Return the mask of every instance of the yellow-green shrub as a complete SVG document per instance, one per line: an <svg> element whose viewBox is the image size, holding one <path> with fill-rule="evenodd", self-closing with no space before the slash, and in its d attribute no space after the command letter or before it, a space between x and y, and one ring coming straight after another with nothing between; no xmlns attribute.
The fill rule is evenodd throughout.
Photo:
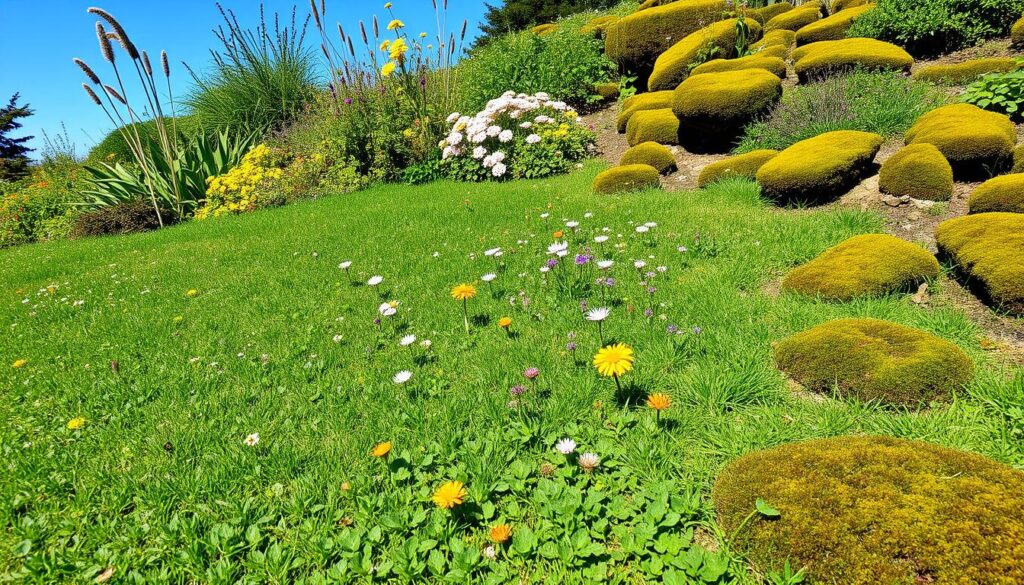
<svg viewBox="0 0 1024 585"><path fill-rule="evenodd" d="M940 252L955 261L961 274L967 277L970 284L976 285L987 299L1001 308L1015 314L1024 314L1024 253L1024 214L1016 213L994 212L959 217L948 220L939 225L935 234Z"/></svg>
<svg viewBox="0 0 1024 585"><path fill-rule="evenodd" d="M940 151L932 144L922 143L905 147L893 155L882 164L879 177L879 188L883 192L899 196L906 195L918 199L937 201L948 201L952 194L954 182L952 168Z"/></svg>
<svg viewBox="0 0 1024 585"><path fill-rule="evenodd" d="M1020 145L1014 148L1012 156L1013 164L1011 172L1014 173L1024 173L1024 145Z"/></svg>
<svg viewBox="0 0 1024 585"><path fill-rule="evenodd" d="M1013 58L992 57L971 60L956 64L940 64L923 67L913 73L913 78L936 83L942 83L956 85L964 85L985 74L999 72L1009 72L1018 68L1018 61Z"/></svg>
<svg viewBox="0 0 1024 585"><path fill-rule="evenodd" d="M820 7L816 5L801 6L779 14L767 21L764 28L766 32L777 30L786 30L795 31L820 19L821 15Z"/></svg>
<svg viewBox="0 0 1024 585"><path fill-rule="evenodd" d="M579 31L584 34L592 34L599 38L603 38L606 30L609 26L620 19L620 17L615 15L607 15L590 19Z"/></svg>
<svg viewBox="0 0 1024 585"><path fill-rule="evenodd" d="M833 0L831 7L831 11L833 14L846 9L865 5L874 2L871 0Z"/></svg>
<svg viewBox="0 0 1024 585"><path fill-rule="evenodd" d="M670 108L653 110L643 110L635 113L629 120L626 131L627 143L631 146L635 146L641 143L651 141L661 144L672 145L678 144L680 124L679 120Z"/></svg>
<svg viewBox="0 0 1024 585"><path fill-rule="evenodd" d="M618 83L598 83L594 85L594 93L605 100L609 100L617 98L620 93L620 87Z"/></svg>
<svg viewBox="0 0 1024 585"><path fill-rule="evenodd" d="M535 34L539 36L543 36L554 32L558 30L558 25L553 23L545 23L533 27L529 30Z"/></svg>
<svg viewBox="0 0 1024 585"><path fill-rule="evenodd" d="M760 8L752 9L746 9L745 18L752 18L762 25L769 21L774 17L794 9L794 6L788 2L777 2Z"/></svg>
<svg viewBox="0 0 1024 585"><path fill-rule="evenodd" d="M977 176L1009 164L1016 141L1016 128L1007 116L998 113L986 111L970 104L953 104L936 109L921 116L905 134L905 144L929 143L935 145L951 164L956 176L964 178Z"/></svg>
<svg viewBox="0 0 1024 585"><path fill-rule="evenodd" d="M691 66L695 64L698 57L712 48L716 49L715 55L728 57L734 55L737 35L736 18L711 24L687 36L657 57L647 85L652 91L673 89L689 75ZM762 27L753 21L748 21L750 40L759 38Z"/></svg>
<svg viewBox="0 0 1024 585"><path fill-rule="evenodd" d="M975 189L971 195L968 202L970 213L1001 212L1024 213L1024 174L1017 173L1000 176L990 179ZM1024 250L1020 250L1023 255Z"/></svg>
<svg viewBox="0 0 1024 585"><path fill-rule="evenodd" d="M785 78L787 71L787 65L781 58L777 57L766 56L760 53L756 53L745 57L733 59L717 59L704 63L693 69L692 75L698 75L706 73L711 73L752 69L764 69L781 78Z"/></svg>
<svg viewBox="0 0 1024 585"><path fill-rule="evenodd" d="M262 189L269 183L281 178L283 174L280 163L283 155L260 143L243 157L239 165L233 168L225 174L208 179L208 186L204 203L195 213L194 218L200 220L253 210L266 202L260 200L265 194Z"/></svg>
<svg viewBox="0 0 1024 585"><path fill-rule="evenodd" d="M750 69L697 75L691 76L678 86L674 93L672 109L680 122L680 139L697 144L728 144L746 124L769 110L782 96L782 83L778 77L765 69Z"/></svg>
<svg viewBox="0 0 1024 585"><path fill-rule="evenodd" d="M795 41L795 32L784 29L779 29L764 33L762 39L751 45L751 50L755 52L759 52L769 47L776 46L781 46L788 49L794 45Z"/></svg>
<svg viewBox="0 0 1024 585"><path fill-rule="evenodd" d="M799 46L819 41L844 39L848 30L853 26L854 21L861 17L866 12L874 8L875 4L866 4L841 10L825 18L806 25L796 31L796 41Z"/></svg>
<svg viewBox="0 0 1024 585"><path fill-rule="evenodd" d="M659 173L664 174L674 171L676 168L676 162L675 157L668 148L656 142L643 142L627 150L620 159L620 165L646 164L655 168Z"/></svg>
<svg viewBox="0 0 1024 585"><path fill-rule="evenodd" d="M769 57L779 58L784 61L787 59L790 51L789 47L778 45L772 45L758 50L754 52L754 55L768 58Z"/></svg>
<svg viewBox="0 0 1024 585"><path fill-rule="evenodd" d="M841 319L822 324L781 341L774 348L774 357L779 368L812 392L829 393L834 389L843 395L853 396L864 401L878 400L888 404L913 406L948 398L973 379L973 362L958 346L932 334L890 322L874 319Z"/></svg>
<svg viewBox="0 0 1024 585"><path fill-rule="evenodd" d="M608 194L651 188L657 188L660 184L660 174L654 167L644 164L632 164L610 168L602 172L594 179L593 186L594 192Z"/></svg>
<svg viewBox="0 0 1024 585"><path fill-rule="evenodd" d="M617 118L617 128L619 133L624 133L628 123L633 114L640 111L658 109L671 108L673 92L666 90L666 91L643 93L632 96L625 100L622 105L621 110Z"/></svg>
<svg viewBox="0 0 1024 585"><path fill-rule="evenodd" d="M698 179L698 186L702 188L722 179L733 177L743 177L754 179L759 168L779 153L775 150L764 149L753 151L728 158L708 165L700 173Z"/></svg>
<svg viewBox="0 0 1024 585"><path fill-rule="evenodd" d="M821 41L805 45L796 49L792 54L795 70L801 82L856 68L876 70L896 70L909 71L914 62L910 54L898 46L878 40L865 38L852 38L843 40Z"/></svg>
<svg viewBox="0 0 1024 585"><path fill-rule="evenodd" d="M1024 45L1024 16L1014 23L1011 29L1011 42L1013 46L1018 47Z"/></svg>
<svg viewBox="0 0 1024 585"><path fill-rule="evenodd" d="M862 175L871 165L883 141L880 135L864 132L846 130L830 132L798 142L783 151L760 168L755 176L766 196L784 202L817 202L823 199L838 197L861 179Z"/></svg>
<svg viewBox="0 0 1024 585"><path fill-rule="evenodd" d="M970 584L1011 585L1024 581L1024 473L980 455L923 442L880 436L847 436L793 443L744 455L729 464L718 476L712 494L722 532L736 535L729 545L747 556L760 573L779 570L787 559L794 569L805 567L807 584L878 585ZM778 510L778 518L749 517L759 499Z"/></svg>
<svg viewBox="0 0 1024 585"><path fill-rule="evenodd" d="M782 286L786 290L809 296L816 296L831 300L845 301L864 296L877 296L895 292L912 290L922 283L937 277L940 269L938 262L933 255L923 248L900 238L884 234L867 234L852 237L826 251L807 263L793 269L785 276Z"/></svg>
<svg viewBox="0 0 1024 585"><path fill-rule="evenodd" d="M629 14L608 26L605 32L605 53L623 69L637 73L645 80L657 56L686 36L711 22L724 19L726 7L726 0L686 0L649 8Z"/></svg>

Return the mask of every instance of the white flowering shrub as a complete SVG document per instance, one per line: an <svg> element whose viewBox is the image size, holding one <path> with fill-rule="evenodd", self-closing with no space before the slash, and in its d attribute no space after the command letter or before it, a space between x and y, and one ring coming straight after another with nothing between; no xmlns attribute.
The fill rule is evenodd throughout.
<svg viewBox="0 0 1024 585"><path fill-rule="evenodd" d="M595 134L582 124L576 111L563 102L553 100L544 92L531 95L506 92L502 96L487 103L484 109L472 116L452 113L447 120L451 130L438 146L442 149L441 171L450 178L475 181L520 178L536 178L565 172L593 151Z"/></svg>

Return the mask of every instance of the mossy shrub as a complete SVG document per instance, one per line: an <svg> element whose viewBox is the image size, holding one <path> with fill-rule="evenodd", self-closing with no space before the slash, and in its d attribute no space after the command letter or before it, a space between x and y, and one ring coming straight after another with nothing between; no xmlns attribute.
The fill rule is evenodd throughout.
<svg viewBox="0 0 1024 585"><path fill-rule="evenodd" d="M777 46L781 46L788 49L795 44L795 32L784 29L779 29L764 33L762 39L751 45L751 50L755 52L759 52L769 47Z"/></svg>
<svg viewBox="0 0 1024 585"><path fill-rule="evenodd" d="M698 177L698 187L703 188L720 180L734 177L743 177L754 179L759 168L777 155L779 151L768 149L753 151L735 156L707 165L700 173Z"/></svg>
<svg viewBox="0 0 1024 585"><path fill-rule="evenodd" d="M620 165L645 164L653 167L663 174L669 173L675 171L677 167L675 157L669 149L665 146L656 142L649 141L638 144L627 150L620 159Z"/></svg>
<svg viewBox="0 0 1024 585"><path fill-rule="evenodd" d="M679 143L680 123L678 119L670 108L653 110L643 110L636 113L630 118L626 132L627 143L632 147L644 142L652 141L661 144L674 145Z"/></svg>
<svg viewBox="0 0 1024 585"><path fill-rule="evenodd" d="M819 6L815 5L804 5L777 15L766 22L764 28L766 32L777 30L784 30L795 31L805 26L821 19L821 11Z"/></svg>
<svg viewBox="0 0 1024 585"><path fill-rule="evenodd" d="M653 91L674 89L689 75L691 65L696 61L699 55L713 47L717 49L717 53L727 57L734 56L737 36L736 19L730 19L711 24L687 36L660 55L656 60L647 84L648 89ZM753 21L747 21L751 41L760 37L761 26Z"/></svg>
<svg viewBox="0 0 1024 585"><path fill-rule="evenodd" d="M843 396L850 396L865 401L876 400L886 404L905 406L918 406L934 401L945 401L973 379L973 363L967 354L954 344L930 333L890 322L874 319L841 319L822 324L781 341L773 348L777 367L809 390L828 394L835 389Z"/></svg>
<svg viewBox="0 0 1024 585"><path fill-rule="evenodd" d="M936 237L940 253L956 263L958 271L982 297L999 308L1017 315L1024 315L1024 253L1024 213L991 212L959 217L948 220L939 225L936 231Z"/></svg>
<svg viewBox="0 0 1024 585"><path fill-rule="evenodd" d="M593 183L594 192L608 194L640 190L650 188L656 188L660 186L660 174L654 167L644 164L631 164L609 168L596 176Z"/></svg>
<svg viewBox="0 0 1024 585"><path fill-rule="evenodd" d="M965 85L980 76L988 73L1007 72L1016 70L1019 66L1016 59L1008 58L993 57L976 59L956 64L940 64L923 67L912 74L915 79L936 83L956 85Z"/></svg>
<svg viewBox="0 0 1024 585"><path fill-rule="evenodd" d="M841 10L827 17L804 26L796 31L796 41L798 45L802 45L825 40L838 40L846 38L847 31L852 27L854 22L864 14L875 7L874 3L862 5Z"/></svg>
<svg viewBox="0 0 1024 585"><path fill-rule="evenodd" d="M745 57L733 59L717 59L704 63L693 69L692 75L698 75L706 73L712 73L753 69L763 69L768 71L780 78L785 78L787 73L787 66L784 60L778 57L766 56L760 53L756 53Z"/></svg>
<svg viewBox="0 0 1024 585"><path fill-rule="evenodd" d="M965 179L978 177L1003 168L1010 164L1016 142L1016 130L1009 118L1002 114L987 111L970 104L954 104L938 108L921 116L905 134L905 144L929 143L935 145L952 165L956 177Z"/></svg>
<svg viewBox="0 0 1024 585"><path fill-rule="evenodd" d="M539 36L543 36L554 33L558 30L558 25L553 23L544 23L535 26L531 28L531 32Z"/></svg>
<svg viewBox="0 0 1024 585"><path fill-rule="evenodd" d="M874 39L862 38L850 38L841 40L821 41L801 46L793 52L794 68L800 81L804 82L846 72L856 68L871 70L893 70L909 72L914 62L913 57L899 46Z"/></svg>
<svg viewBox="0 0 1024 585"><path fill-rule="evenodd" d="M617 128L619 133L625 133L627 125L632 115L639 111L648 110L671 108L673 95L673 91L661 91L637 94L626 99L621 106L621 110L617 118Z"/></svg>
<svg viewBox="0 0 1024 585"><path fill-rule="evenodd" d="M1020 47L1024 46L1024 17L1022 17L1013 24L1010 32L1011 36L1011 44L1015 47Z"/></svg>
<svg viewBox="0 0 1024 585"><path fill-rule="evenodd" d="M844 130L825 133L796 143L783 151L760 168L755 176L766 196L782 203L817 203L837 197L855 185L870 168L884 139L879 135L865 132Z"/></svg>
<svg viewBox="0 0 1024 585"><path fill-rule="evenodd" d="M711 22L722 20L726 12L726 0L687 0L644 9L625 16L607 27L605 33L605 54L623 69L635 73L645 81L657 57L681 39Z"/></svg>
<svg viewBox="0 0 1024 585"><path fill-rule="evenodd" d="M917 199L937 201L947 201L951 198L954 182L952 167L941 153L934 145L923 143L905 147L893 155L881 165L879 180L879 187L882 192L900 196L907 195Z"/></svg>
<svg viewBox="0 0 1024 585"><path fill-rule="evenodd" d="M859 297L870 297L912 290L921 284L938 277L940 268L939 263L933 255L920 246L890 235L882 234L866 234L852 237L827 250L812 260L791 270L785 277L782 284L784 290L804 295L838 301L847 301Z"/></svg>
<svg viewBox="0 0 1024 585"><path fill-rule="evenodd" d="M610 100L618 98L620 91L620 87L618 83L598 83L594 85L593 90L595 94L604 100Z"/></svg>
<svg viewBox="0 0 1024 585"><path fill-rule="evenodd" d="M776 3L753 9L748 9L745 14L745 17L752 18L762 25L763 25L774 17L794 9L794 5L789 2L776 2Z"/></svg>
<svg viewBox="0 0 1024 585"><path fill-rule="evenodd" d="M599 38L603 38L606 30L610 25L618 21L621 17L614 15L606 15L591 19L581 27L580 32L584 34L591 34Z"/></svg>
<svg viewBox="0 0 1024 585"><path fill-rule="evenodd" d="M806 567L807 584L878 585L968 584L1013 585L1024 581L1024 473L979 455L925 442L878 436L845 436L787 444L742 456L725 467L714 484L712 496L723 533L737 535L729 545L746 554L760 573L780 569L787 558L792 567ZM776 520L755 516L744 524L760 498L781 512Z"/></svg>
<svg viewBox="0 0 1024 585"><path fill-rule="evenodd" d="M1012 173L1024 173L1024 145L1020 145L1015 147L1012 154Z"/></svg>
<svg viewBox="0 0 1024 585"><path fill-rule="evenodd" d="M782 84L780 78L763 68L694 75L688 78L675 89L672 109L680 121L680 137L689 144L730 145L744 126L756 118L766 113L782 98Z"/></svg>
<svg viewBox="0 0 1024 585"><path fill-rule="evenodd" d="M971 195L968 202L970 213L1003 212L1024 213L1024 174L1016 173L996 177L989 180L978 187ZM1024 249L1020 252L1024 255Z"/></svg>
<svg viewBox="0 0 1024 585"><path fill-rule="evenodd" d="M874 3L872 0L834 0L831 4L831 12L834 14L840 11L850 8L862 6L867 4Z"/></svg>

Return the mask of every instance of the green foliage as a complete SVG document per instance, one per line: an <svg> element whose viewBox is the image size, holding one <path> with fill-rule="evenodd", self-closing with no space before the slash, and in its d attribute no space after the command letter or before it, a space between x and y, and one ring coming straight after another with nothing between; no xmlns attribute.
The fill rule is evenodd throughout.
<svg viewBox="0 0 1024 585"><path fill-rule="evenodd" d="M80 192L87 184L86 173L73 159L62 157L47 157L44 163L32 169L30 177L9 185L0 199L0 247L39 241L62 239L68 236L71 225L79 213L71 207L80 200Z"/></svg>
<svg viewBox="0 0 1024 585"><path fill-rule="evenodd" d="M19 119L31 116L34 112L26 105L21 106L17 104L20 94L15 93L10 99L7 105L0 109L0 181L15 181L29 174L28 164L29 162L28 153L34 150L24 145L34 136L22 136L18 137L10 136L11 132L18 130L22 125Z"/></svg>
<svg viewBox="0 0 1024 585"><path fill-rule="evenodd" d="M1024 241L1024 213L992 212L959 217L948 220L939 225L936 231L936 239L941 253L953 261L959 274L997 308L1018 315L1024 314L1024 257L1020 254Z"/></svg>
<svg viewBox="0 0 1024 585"><path fill-rule="evenodd" d="M621 0L509 0L496 5L486 4L487 9L480 25L481 33L474 43L474 47L481 47L501 40L506 34L523 31L541 23L550 23L564 17L591 9L602 10L611 8L619 4ZM498 95L507 88L490 95Z"/></svg>
<svg viewBox="0 0 1024 585"><path fill-rule="evenodd" d="M1024 71L1019 70L1002 73L996 73L985 75L980 79L968 85L962 96L963 101L976 105L984 109L1006 114L1017 119L1024 117Z"/></svg>
<svg viewBox="0 0 1024 585"><path fill-rule="evenodd" d="M131 133L136 131L148 141L154 141L159 140L156 120L148 120L140 123L131 124L126 127L113 129L98 143L90 150L85 160L85 164L95 166L101 163L108 163L112 164L116 162L127 163L135 161L130 146L125 140L125 132ZM187 141L201 132L195 117L186 115L166 120L167 127L172 133L176 130L179 141Z"/></svg>
<svg viewBox="0 0 1024 585"><path fill-rule="evenodd" d="M118 235L151 231L174 223L177 219L171 209L161 208L159 214L147 200L127 200L97 209L86 211L77 216L68 237L77 238L110 235Z"/></svg>

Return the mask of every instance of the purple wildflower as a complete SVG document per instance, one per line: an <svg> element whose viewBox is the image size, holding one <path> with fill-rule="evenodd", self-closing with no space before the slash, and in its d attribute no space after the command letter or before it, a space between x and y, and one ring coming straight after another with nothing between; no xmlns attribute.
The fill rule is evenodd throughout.
<svg viewBox="0 0 1024 585"><path fill-rule="evenodd" d="M588 255L582 254L575 257L575 261L576 265L584 265L590 262L590 258Z"/></svg>
<svg viewBox="0 0 1024 585"><path fill-rule="evenodd" d="M535 367L530 367L523 372L523 376L529 380L533 380L537 378L540 374L540 370Z"/></svg>
<svg viewBox="0 0 1024 585"><path fill-rule="evenodd" d="M566 346L566 349L571 352L575 352L577 348L577 344L574 342L568 342Z"/></svg>
<svg viewBox="0 0 1024 585"><path fill-rule="evenodd" d="M510 390L511 396L519 396L525 393L528 390L522 385L514 385Z"/></svg>
<svg viewBox="0 0 1024 585"><path fill-rule="evenodd" d="M546 263L549 268L553 268L558 265L558 260L554 258L550 258Z"/></svg>
<svg viewBox="0 0 1024 585"><path fill-rule="evenodd" d="M653 316L654 313L652 309L651 308L647 308L644 312L644 315L649 318Z"/></svg>
<svg viewBox="0 0 1024 585"><path fill-rule="evenodd" d="M669 324L666 328L667 333L672 334L677 334L679 330L677 326L673 324Z"/></svg>

